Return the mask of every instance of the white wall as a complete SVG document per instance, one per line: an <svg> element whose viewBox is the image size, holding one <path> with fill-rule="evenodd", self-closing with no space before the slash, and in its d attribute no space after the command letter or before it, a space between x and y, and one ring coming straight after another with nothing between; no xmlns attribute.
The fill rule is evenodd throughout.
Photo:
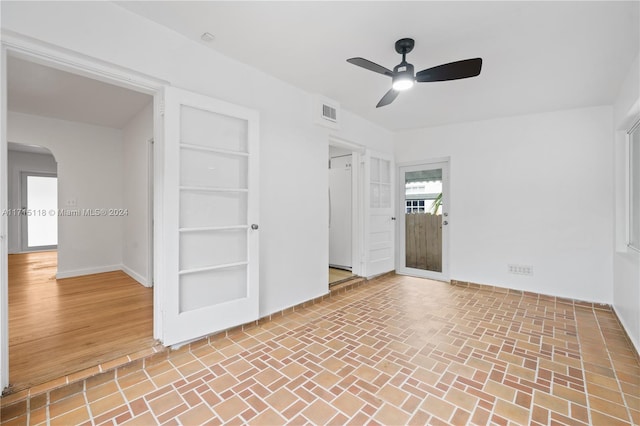
<svg viewBox="0 0 640 426"><path fill-rule="evenodd" d="M261 178L260 263L260 314L264 315L328 293L328 243L327 166L329 133L383 151L392 153L391 133L343 110L343 130L333 131L314 125L311 115L313 96L253 68L226 57L199 43L193 42L164 27L142 18L108 2L38 3L2 2L2 25L5 29L165 80L178 87L258 110L260 114L260 174Z"/></svg>
<svg viewBox="0 0 640 426"><path fill-rule="evenodd" d="M12 112L8 112L8 141L43 146L51 151L58 163L58 201L59 209L84 209L119 208L123 207L122 192L122 134L119 130L108 128ZM122 261L122 217L80 217L58 216L58 278L120 269ZM77 207L67 207L66 202L75 198Z"/></svg>
<svg viewBox="0 0 640 426"><path fill-rule="evenodd" d="M440 157L450 157L450 278L458 280L486 284L603 303L612 303L612 245L613 199L611 135L611 107L590 108L491 120L402 132L396 135L396 161L400 163ZM507 264L533 265L534 276L508 275Z"/></svg>
<svg viewBox="0 0 640 426"><path fill-rule="evenodd" d="M122 239L122 260L123 270L142 284L147 286L151 286L150 256L150 200L149 159L150 141L153 137L153 106L151 102L136 115L129 122L122 130L123 144L123 208L127 209L127 215L123 218Z"/></svg>
<svg viewBox="0 0 640 426"><path fill-rule="evenodd" d="M21 172L35 172L56 174L57 170L57 166L55 158L50 154L45 154L17 151L8 151L8 205L9 209L19 209L23 206L21 192ZM22 225L21 217L17 216L8 216L8 246L9 253L17 253L22 251L21 233Z"/></svg>
<svg viewBox="0 0 640 426"><path fill-rule="evenodd" d="M637 350L640 351L640 253L626 247L627 237L627 221L626 214L628 210L627 200L628 186L626 173L628 161L626 149L626 133L636 121L640 119L640 53L629 71L614 105L614 116L615 136L614 147L615 213L615 231L616 241L613 261L613 305L619 317Z"/></svg>

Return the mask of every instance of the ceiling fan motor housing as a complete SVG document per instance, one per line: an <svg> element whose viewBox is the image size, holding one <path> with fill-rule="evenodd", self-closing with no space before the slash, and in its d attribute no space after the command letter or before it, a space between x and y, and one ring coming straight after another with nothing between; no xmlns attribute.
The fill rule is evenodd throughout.
<svg viewBox="0 0 640 426"><path fill-rule="evenodd" d="M397 89L399 83L401 85L398 87L403 87L407 88L412 86L415 79L414 74L414 66L406 61L402 61L401 63L394 67L393 72L392 83L393 87L397 90L404 90L402 89ZM405 82L403 86L402 82Z"/></svg>
<svg viewBox="0 0 640 426"><path fill-rule="evenodd" d="M410 38L405 38L398 40L395 44L395 48L396 52L402 54L402 62L393 68L392 85L393 89L402 91L412 87L415 79L414 72L414 66L406 61L406 54L410 52L414 46L414 40Z"/></svg>

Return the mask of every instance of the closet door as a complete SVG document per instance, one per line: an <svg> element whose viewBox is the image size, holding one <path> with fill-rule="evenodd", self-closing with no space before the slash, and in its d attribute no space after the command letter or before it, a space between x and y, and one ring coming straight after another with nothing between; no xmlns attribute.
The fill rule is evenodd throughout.
<svg viewBox="0 0 640 426"><path fill-rule="evenodd" d="M163 344L169 345L187 341L257 319L259 295L258 272L258 112L200 95L168 87L165 92L165 184L163 195L165 237L164 262L166 282L163 287L163 317L162 326Z"/></svg>

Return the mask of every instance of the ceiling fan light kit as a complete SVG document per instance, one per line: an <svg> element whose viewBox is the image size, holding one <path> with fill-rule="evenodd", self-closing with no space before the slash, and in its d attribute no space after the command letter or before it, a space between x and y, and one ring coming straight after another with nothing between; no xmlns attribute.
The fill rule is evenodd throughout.
<svg viewBox="0 0 640 426"><path fill-rule="evenodd" d="M401 63L395 66L392 71L382 66L360 57L347 59L348 62L374 72L388 76L392 78L392 87L383 97L376 106L378 108L389 104L394 101L400 92L412 88L415 82L429 82L453 80L474 77L480 74L482 63L482 59L478 58L463 60L449 63L430 68L414 73L414 66L406 61L406 55L413 50L415 43L413 39L409 38L405 38L398 40L395 44L395 51L403 56Z"/></svg>
<svg viewBox="0 0 640 426"><path fill-rule="evenodd" d="M413 72L414 68L413 65L404 63L406 64L397 65L394 69L394 75L392 78L392 88L398 91L402 91L406 90L410 88L414 85L414 76Z"/></svg>

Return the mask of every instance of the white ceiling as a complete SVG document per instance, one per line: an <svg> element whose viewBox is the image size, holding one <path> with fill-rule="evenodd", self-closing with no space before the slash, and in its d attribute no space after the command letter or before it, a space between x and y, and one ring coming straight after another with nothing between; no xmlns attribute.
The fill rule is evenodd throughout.
<svg viewBox="0 0 640 426"><path fill-rule="evenodd" d="M139 2L117 2L124 8L170 28L198 42L205 31L215 35L215 40L207 45L214 49L312 93L319 93L337 100L344 108L393 130L597 105L611 104L637 52L640 38L639 1L531 2L425 2L421 1L335 2L185 2L181 1ZM404 37L414 38L417 44L407 58L419 70L455 60L482 57L484 61L481 75L475 78L447 82L423 83L400 95L393 104L376 110L375 105L390 87L390 79L347 63L346 58L360 56L391 69L401 61L394 49L395 40Z"/></svg>
<svg viewBox="0 0 640 426"><path fill-rule="evenodd" d="M66 120L121 129L128 123L130 119L152 100L151 96L77 75L13 57L9 57L7 62L8 110Z"/></svg>

